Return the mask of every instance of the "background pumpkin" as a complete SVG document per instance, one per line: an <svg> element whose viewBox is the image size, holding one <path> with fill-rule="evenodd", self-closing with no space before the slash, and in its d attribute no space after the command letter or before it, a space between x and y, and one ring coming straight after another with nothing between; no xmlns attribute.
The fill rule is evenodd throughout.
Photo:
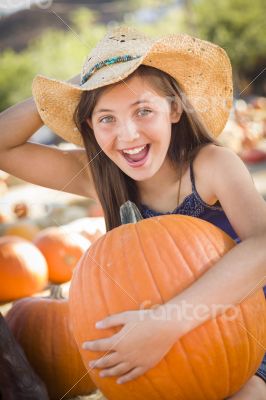
<svg viewBox="0 0 266 400"><path fill-rule="evenodd" d="M78 233L66 231L62 228L58 227L51 227L43 230L34 238L34 243L40 250L43 254L48 264L49 280L54 283L63 283L69 281L72 276L73 270L83 253L87 250L91 243L88 239Z"/></svg>
<svg viewBox="0 0 266 400"><path fill-rule="evenodd" d="M48 277L48 270L46 260L40 251L30 242L21 238L13 236L4 236L0 238L0 302L2 302L16 299L33 294L41 290L46 286Z"/></svg>
<svg viewBox="0 0 266 400"><path fill-rule="evenodd" d="M85 341L106 337L117 332L118 328L99 330L95 329L95 322L115 313L137 309L146 302L151 305L164 303L189 286L210 268L228 251L234 246L233 240L220 229L205 221L192 217L180 215L166 215L146 219L135 224L131 223L114 229L96 241L79 262L71 282L69 302L73 333L79 346ZM117 385L115 377L99 378L97 369L91 376L95 383L109 400L121 400L127 398L134 400L184 399L189 400L221 400L236 392L256 371L263 357L266 337L266 305L263 291L259 290L247 298L237 308L238 314L236 319L230 321L225 313L208 321L182 337L158 365L148 371L145 375L123 385ZM80 349L85 366L91 360L99 357L104 354ZM239 360L242 364L239 369Z"/></svg>
<svg viewBox="0 0 266 400"><path fill-rule="evenodd" d="M76 344L72 336L68 323L68 301L61 296L60 287L53 287L50 296L44 298L38 297L26 298L16 302L6 315L6 320L8 325L16 339L23 349L27 358L34 369L46 385L50 399L55 400L61 399L61 397L68 398L75 396L88 394L96 389L85 368L82 361Z"/></svg>
<svg viewBox="0 0 266 400"><path fill-rule="evenodd" d="M41 230L35 222L30 220L30 219L23 218L23 219L12 222L7 224L4 231L4 234L8 236L18 236L27 240L32 241L37 234Z"/></svg>

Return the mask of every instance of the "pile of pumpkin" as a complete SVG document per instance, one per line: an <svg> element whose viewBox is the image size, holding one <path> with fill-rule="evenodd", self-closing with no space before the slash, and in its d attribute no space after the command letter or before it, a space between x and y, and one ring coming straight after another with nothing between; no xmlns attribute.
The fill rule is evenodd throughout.
<svg viewBox="0 0 266 400"><path fill-rule="evenodd" d="M86 340L108 337L120 328L97 330L94 323L114 313L139 309L143 304L156 305L166 302L185 289L212 267L224 254L232 249L235 244L231 238L213 225L200 219L181 215L165 215L142 220L138 209L128 201L120 210L122 225L106 233L89 245L75 266L70 288L68 301L61 299L58 290L53 290L51 297L46 299L23 299L16 303L6 316L6 320L36 369L47 385L50 397L54 399L67 398L71 384L70 373L79 365L75 384L88 371L91 380L85 383L94 385L90 390L97 386L108 400L179 400L222 400L232 395L255 373L263 357L266 337L266 306L263 290L257 290L237 305L238 315L233 319L224 313L209 320L179 339L170 351L157 365L135 380L119 386L114 377L101 378L98 370L88 370L89 361L102 355L82 349L82 343ZM25 263L34 259L37 247L43 252L45 248L44 233L39 233L32 245L22 241L29 251ZM50 359L44 372L38 369L46 357ZM9 256L9 250L2 252L0 264ZM38 263L45 272L44 261L38 252ZM54 250L47 252L48 265L55 254ZM9 245L13 252L18 242L11 240ZM69 349L71 342L75 352L74 356ZM55 388L60 381L62 385L60 391ZM9 279L15 284L14 274ZM238 368L240 359L243 367Z"/></svg>
<svg viewBox="0 0 266 400"><path fill-rule="evenodd" d="M102 219L96 218L84 218L60 227L51 227L41 230L33 230L27 220L21 224L15 224L8 234L0 237L0 303L4 304L17 300L5 315L5 320L15 338L24 351L28 361L46 386L50 399L70 398L77 395L89 394L96 389L86 370L79 353L78 348L72 336L68 322L68 299L64 298L62 292L67 294L70 281L75 267L79 259L90 246L92 242L98 239L104 232ZM21 205L15 209L23 222L26 211ZM0 392L7 396L4 386L10 384L6 376L4 383L0 382ZM51 294L45 297L40 297L39 292L51 288ZM1 367L5 369L2 358L0 364L0 375L2 374Z"/></svg>

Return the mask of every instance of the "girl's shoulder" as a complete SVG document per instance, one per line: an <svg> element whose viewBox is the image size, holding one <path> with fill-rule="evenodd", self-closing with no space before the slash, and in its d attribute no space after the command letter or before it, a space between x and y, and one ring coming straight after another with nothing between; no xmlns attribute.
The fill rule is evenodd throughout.
<svg viewBox="0 0 266 400"><path fill-rule="evenodd" d="M202 147L198 152L193 162L193 170L197 171L198 170L200 174L210 186L212 181L214 172L218 169L221 171L225 171L225 167L229 164L234 167L234 169L242 168L246 168L243 162L239 156L231 149L227 147L223 146L218 146L212 143L210 143ZM233 169L232 173L235 171Z"/></svg>
<svg viewBox="0 0 266 400"><path fill-rule="evenodd" d="M209 186L220 203L234 230L242 241L251 236L259 234L261 232L266 232L266 204L263 198L256 188L249 170L239 156L231 148L209 145L200 151L198 161L201 156L201 171L204 171Z"/></svg>
<svg viewBox="0 0 266 400"><path fill-rule="evenodd" d="M202 146L198 152L196 157L204 164L208 165L212 162L215 162L215 159L217 156L222 157L226 154L230 153L231 154L236 154L230 148L223 146L224 145L219 146L213 143L209 143L203 146Z"/></svg>
<svg viewBox="0 0 266 400"><path fill-rule="evenodd" d="M193 161L193 169L194 179L198 188L202 195L202 198L208 199L207 203L211 205L215 204L218 201L220 201L218 194L221 190L217 190L217 187L223 187L226 181L231 177L241 176L240 171L246 170L249 173L241 158L231 149L222 145L218 146L212 143L209 143L201 148L196 155Z"/></svg>

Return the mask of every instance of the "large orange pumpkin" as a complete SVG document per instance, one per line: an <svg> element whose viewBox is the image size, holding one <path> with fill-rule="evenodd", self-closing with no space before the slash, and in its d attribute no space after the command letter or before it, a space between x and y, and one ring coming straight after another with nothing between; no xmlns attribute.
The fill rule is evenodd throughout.
<svg viewBox="0 0 266 400"><path fill-rule="evenodd" d="M165 215L142 220L136 223L127 223L110 231L96 241L84 255L76 268L71 282L69 299L72 328L84 362L87 367L90 360L100 357L104 354L81 349L83 341L106 337L117 332L119 328L100 330L95 329L95 322L112 314L128 310L134 310L146 304L152 305L165 303L190 285L209 269L227 252L235 245L232 239L220 229L205 221L192 217L180 215ZM102 392L110 400L162 400L221 400L236 392L256 371L264 355L266 342L266 306L263 290L258 290L236 307L236 319L228 318L227 312L212 319L180 338L161 362L142 376L121 386L116 383L117 377L99 378L99 370L93 370L91 377Z"/></svg>
<svg viewBox="0 0 266 400"><path fill-rule="evenodd" d="M72 276L73 270L83 253L87 250L91 243L90 241L80 234L66 231L62 228L58 227L51 227L43 230L34 238L34 243L42 252L48 264L49 276L49 280L54 283L63 283L69 281Z"/></svg>
<svg viewBox="0 0 266 400"><path fill-rule="evenodd" d="M19 237L11 236L4 236L0 238L0 302L12 300L31 295L41 290L46 286L48 278L48 270L46 260L40 251L30 242Z"/></svg>
<svg viewBox="0 0 266 400"><path fill-rule="evenodd" d="M50 296L45 298L37 297L26 298L16 302L6 315L6 320L16 339L22 347L28 360L34 369L46 385L50 399L58 400L62 398L66 399L75 396L88 394L96 389L87 372L82 361L76 344L72 336L68 323L68 300L62 297L60 287L53 287Z"/></svg>

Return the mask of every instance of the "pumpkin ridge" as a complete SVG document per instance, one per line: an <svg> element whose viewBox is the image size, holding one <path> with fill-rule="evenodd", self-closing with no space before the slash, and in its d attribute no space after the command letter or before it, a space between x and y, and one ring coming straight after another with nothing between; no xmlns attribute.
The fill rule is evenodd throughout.
<svg viewBox="0 0 266 400"><path fill-rule="evenodd" d="M215 232L210 235L209 233L209 229L207 229L207 225L205 230L204 228L204 234L208 239L208 240L212 245L216 252L216 258L217 256L221 257L221 251L219 251L219 250L216 243L216 232ZM193 224L193 221L189 220L188 222L194 230L195 229L198 233L199 231L199 235L202 235L203 231L198 225L195 220ZM196 242L198 244L199 242L202 248L202 241L200 240ZM195 239L198 240L198 238L196 235ZM207 223L208 223L208 221L204 221ZM210 223L209 223L209 224L213 225ZM218 226L217 229L219 229Z"/></svg>
<svg viewBox="0 0 266 400"><path fill-rule="evenodd" d="M189 267L189 263L188 263L186 258L185 257L182 253L178 244L171 235L170 231L167 228L170 225L168 221L167 223L167 227L166 226L165 227L166 223L165 219L163 220L165 223L162 223L160 220L160 224L164 229L166 233L167 231L168 238L173 244L173 251L175 251L177 253L178 257L177 257L180 262L181 257L183 261L182 265L183 269L184 267L189 273L191 279L191 274L193 279L192 282L194 282L197 278L197 277L194 271L190 268ZM178 221L173 221L173 225L178 223ZM185 289L184 287L183 291ZM178 218L180 217L179 215Z"/></svg>
<svg viewBox="0 0 266 400"><path fill-rule="evenodd" d="M211 346L213 342L212 341L208 335L207 326L207 324L211 324L213 331L216 327L216 331L218 332L219 337L221 337L221 334L220 329L218 325L214 319L210 319L210 320L206 322L200 326L200 330L204 332L205 333L209 343L210 343ZM197 373L197 368L195 374L195 375L198 379L196 380L199 382L205 382L202 378L201 380ZM208 387L206 389L203 385L202 389L203 393L205 390L210 391L210 387L209 384L211 383L208 383ZM226 355L224 351L223 354L225 355L225 359L227 359L227 353ZM213 324L213 321L215 321L215 324ZM220 349L221 351L224 349ZM214 390L214 394L215 396L215 392ZM215 335L215 330L214 333ZM193 366L193 363L192 364ZM212 395L213 397L213 394Z"/></svg>
<svg viewBox="0 0 266 400"><path fill-rule="evenodd" d="M250 366L250 350L248 350L248 362L243 364L242 367L243 375L245 378L248 374L248 373ZM243 324L244 326L245 322L244 316L244 312L242 309L242 305L240 304L238 304L238 309L240 313L242 325ZM243 331L243 328L241 328L241 324L239 324L239 328L238 330L239 336L241 336ZM249 343L245 345L249 347ZM248 340L248 335L247 337L247 342Z"/></svg>
<svg viewBox="0 0 266 400"><path fill-rule="evenodd" d="M162 258L159 250L161 243L157 243L156 241L156 237L154 237L152 242L153 244L153 251L156 259L159 258L161 264L162 261ZM158 290L160 294L160 300L162 305L164 303L169 300L165 298L164 297L163 292L162 294L158 288ZM145 249L143 245L142 248L144 256L145 256ZM154 222L159 223L161 226L159 218L156 222L154 219ZM154 281L155 281L154 277L151 271L151 275L153 276ZM144 236L144 231L142 236ZM150 248L149 246L149 250L150 252ZM144 226L143 227L144 229Z"/></svg>
<svg viewBox="0 0 266 400"><path fill-rule="evenodd" d="M220 319L219 317L217 318L212 320L212 323L216 325L217 325L219 334L222 342L223 344L223 346L221 346L221 351L223 348L226 359L226 361L225 365L227 369L226 373L227 379L227 394L229 391L230 386L231 388L230 371L231 365L230 358L228 354L226 346L226 342L223 335L223 331L220 324Z"/></svg>
<svg viewBox="0 0 266 400"><path fill-rule="evenodd" d="M87 276L86 272L85 263L79 262L73 275L72 280L73 282L76 274L77 277L77 273L78 267L81 271L81 279L79 279L80 283L80 296L81 294L82 298L86 298L88 290L86 292L85 288L85 284ZM84 313L83 317L85 320L87 325L88 324L90 323L89 317L89 313ZM91 248L89 248L85 254L84 252L84 256L82 256L80 262L84 257L84 261L88 258L88 254ZM78 343L77 342L78 349L80 352L80 347ZM95 374L95 372L92 368L92 373ZM91 286L89 286L90 290L91 293ZM87 370L87 366L84 362L86 368ZM71 311L71 307L69 307L70 309L70 313ZM71 314L70 316L70 321L71 319Z"/></svg>
<svg viewBox="0 0 266 400"><path fill-rule="evenodd" d="M148 382L149 385L149 388L153 388L152 389L158 396L159 394L159 398L156 399L161 400L165 400L163 399L165 398L161 397L161 393L158 390L153 383L151 379L149 379L148 374L145 374L140 377L144 379Z"/></svg>
<svg viewBox="0 0 266 400"><path fill-rule="evenodd" d="M209 235L208 228L209 230L209 226L207 227L206 225L206 229L200 229L197 223L196 222L198 221L194 221L188 220L188 225L190 225L191 229L195 230L198 234L197 236L196 234L194 239L197 247L198 245L206 255L206 247L205 249L202 243L202 238L203 234L206 238L207 236L208 241L212 246L212 250L215 250L215 262L220 256L221 258L221 253L216 245L216 241L214 235ZM205 269L204 274L213 264L213 260L209 260L208 264L210 264L206 270ZM197 275L197 279L201 276ZM204 222L208 223L207 221ZM209 256L209 251L208 254Z"/></svg>
<svg viewBox="0 0 266 400"><path fill-rule="evenodd" d="M169 367L168 359L170 351L164 356L166 357L164 357L167 363L168 367L168 369L171 369L170 365ZM175 384L179 390L180 393L182 393L182 387L176 383ZM173 351L177 352L176 344L174 344L171 349L171 350L175 350ZM182 397L182 399L180 397L180 395L177 400L186 400ZM173 374L172 376L174 376Z"/></svg>
<svg viewBox="0 0 266 400"><path fill-rule="evenodd" d="M137 299L133 297L134 296L125 289L119 284L119 285L124 291L130 299L134 302L136 306L138 306L140 301L139 302L139 297L137 292L134 286L134 291L137 295ZM125 265L127 266L127 274L129 274L130 270L128 269L128 263L124 261L128 260L127 259L126 257L125 246L121 244L121 248L123 252L123 256L124 264ZM115 238L113 239L120 240L120 242L124 244L123 240L124 235L119 236L117 232L117 238ZM130 288L132 288L132 282L134 281L133 276L131 280L130 279L131 286L130 284ZM134 229L132 228L134 227L135 229L135 223L134 226L130 228ZM130 234L131 240L133 235L131 235ZM120 262L121 264L121 260L120 258ZM135 307L134 309L136 309Z"/></svg>
<svg viewBox="0 0 266 400"><path fill-rule="evenodd" d="M159 251L160 245L157 241L156 243L156 238L154 238L154 248L157 253L158 257L159 256L161 262L162 260L162 259L161 255ZM158 218L156 222L163 228L164 228L165 231L168 236L168 237L173 244L174 242L172 238L171 238L169 233L167 229L165 227L161 222L159 218ZM164 265L166 264L168 267L168 263L165 263L164 263ZM167 272L169 273L169 269L170 271L169 267Z"/></svg>
<svg viewBox="0 0 266 400"><path fill-rule="evenodd" d="M261 342L257 339L257 336L259 336L258 332L253 332L251 327L250 329L250 322L248 318L249 314L246 310L246 304L245 304L247 301L249 296L245 296L247 297L245 299L241 301L240 306L241 315L243 316L243 322L244 320L243 326L244 324L248 327L244 327L239 324L242 331L245 330L248 341L249 354L249 371L251 371L253 375L257 371L253 369L251 369L250 364L252 363L252 359L250 356L253 353L255 358L256 352L253 352L251 346L254 342L253 346L258 347L258 345L264 350L263 354L261 354L260 358L257 358L256 357L256 361L258 359L259 363L261 363L263 356L265 352L265 344L266 342ZM254 289L252 293L250 295L254 296L257 291L257 296L261 296L265 301L263 289L259 291ZM266 320L266 302L264 302L265 313L262 313L261 327L262 329L263 323L263 318L265 322ZM264 340L265 341L266 335L264 335L262 340ZM259 298L257 301L259 302ZM257 328L259 328L258 325Z"/></svg>
<svg viewBox="0 0 266 400"><path fill-rule="evenodd" d="M74 272L72 277L72 281L74 281L76 277L77 280L77 270L80 269L81 271L81 279L79 279L80 285L81 286L80 291L83 299L84 298L85 298L87 294L87 291L85 291L86 269L81 261L82 260L88 259L87 258L91 248L90 246L89 248L83 255L79 261ZM72 333L73 338L77 346L78 350L80 353L82 361L86 369L86 373L83 375L82 379L88 374L94 383L95 383L92 376L96 374L96 370L90 369L90 373L89 371L86 364L83 359L82 354L80 350L80 346L76 338ZM84 313L82 318L86 318L86 323L89 324L90 322L89 317L89 313ZM72 320L72 315L71 317L72 311L72 307L69 306L69 317L71 322Z"/></svg>
<svg viewBox="0 0 266 400"><path fill-rule="evenodd" d="M135 225L135 229L137 233L136 237L137 237L138 242L141 249L141 253L143 256L143 260L144 260L147 267L147 269L145 269L148 273L151 278L152 279L150 283L154 282L154 287L156 290L156 296L159 295L161 305L163 302L163 298L162 294L159 289L158 285L152 272L147 258L145 254L145 248L142 243L141 239L141 235L140 228L139 229L136 223Z"/></svg>
<svg viewBox="0 0 266 400"><path fill-rule="evenodd" d="M130 281L132 290L134 293L134 303L135 301L137 308L139 305L140 301L138 292L136 288L135 281L132 276L131 271L130 273L130 268L128 268L128 264L127 260L126 253L125 249L126 247L124 243L123 235L121 235L121 240L123 244L122 246L124 263L127 269L127 275L131 277ZM135 223L132 228L132 231L133 235L131 236L135 236L137 239L138 241L138 236L137 227L136 229L137 224ZM132 295L130 292L130 297L132 297Z"/></svg>
<svg viewBox="0 0 266 400"><path fill-rule="evenodd" d="M241 326L242 331L245 331L245 335L247 339L247 344L248 354L247 358L248 358L246 362L247 370L248 371L250 371L250 365L251 359L250 352L251 354L250 342L248 332L249 331L245 329L239 324L240 328ZM238 307L240 311L242 319L243 319L243 325L247 325L248 327L248 322L246 318L245 319L245 314L243 309L242 308L241 304L240 303L240 307ZM253 341L253 338L252 339ZM247 376L247 373L246 374Z"/></svg>
<svg viewBox="0 0 266 400"><path fill-rule="evenodd" d="M194 279L192 282L196 281L198 278L196 271L194 271L190 265L188 258L181 252L178 241L175 241L173 237L171 237L170 238L171 234L165 227L166 221L162 225L166 230L171 241L175 244L176 249L178 249L178 252L184 261L183 266L184 267L188 270ZM183 239L185 243L186 241L187 243L187 237L183 231L183 229L179 229L179 238L180 238L179 242L182 242ZM183 220L181 223L180 221L176 221L177 224L179 222L179 226L182 223L183 225ZM172 222L171 225L172 226L174 225L175 221L170 221ZM170 225L168 221L167 224L168 227ZM180 216L178 214L178 220ZM188 287L188 286L189 285L185 286Z"/></svg>
<svg viewBox="0 0 266 400"><path fill-rule="evenodd" d="M50 348L49 350L52 355L52 359L54 359L56 358L56 354L55 341L52 340L52 331L50 328L49 332L47 332L49 335L48 341L50 342ZM55 309L53 307L52 312L46 312L46 315L48 319L48 325L49 327L53 326L53 322L56 326L57 325ZM58 374L57 369L56 369L54 364L52 364L52 373L53 379L57 381L57 382L61 381L60 376L58 376ZM47 306L47 310L49 306L49 304L48 303ZM61 331L60 334L61 336Z"/></svg>
<svg viewBox="0 0 266 400"><path fill-rule="evenodd" d="M193 235L193 241L195 245L195 246L192 247L190 255L191 254L193 254L193 258L197 260L197 253L193 250L200 248L205 256L206 258L206 252L208 255L208 259L209 257L209 251L206 251L206 249L204 245L203 247L202 241L203 237L208 239L209 240L209 235L206 235L207 228L206 230L198 228L196 221L191 221L189 218L187 226L191 226L191 232L195 231L199 233L198 235ZM213 259L209 259L207 260L209 261L205 262L203 267L200 271L198 270L194 271L195 277L195 281L197 280L205 273L214 265ZM215 246L213 246L213 241L210 241L212 245L212 251L214 247L216 253L215 256L215 262L219 259L219 255L220 255ZM184 221L184 226L186 223L186 221ZM185 236L184 233L183 231L183 235ZM190 266L193 267L193 264Z"/></svg>
<svg viewBox="0 0 266 400"><path fill-rule="evenodd" d="M120 264L122 264L127 267L128 264L127 261L124 248L124 244L123 239L124 235L119 235L119 231L116 231L112 238L111 243L112 249L119 240L120 246L119 259L114 261L118 263L116 264L115 269L120 268ZM131 292L133 287L132 282L134 281L133 276L130 280L130 284L127 288L123 287L121 283L122 278L123 277L120 276L116 277L118 280L112 277L111 278L115 285L120 289L122 293L128 297L133 304L134 302L134 309L133 307L134 311L140 302L135 298ZM109 285L108 290L112 290ZM125 268L123 271L125 272ZM117 310L114 311L117 312Z"/></svg>
<svg viewBox="0 0 266 400"><path fill-rule="evenodd" d="M196 399L199 400L205 400L206 398L205 394L202 387L201 388L200 382L195 378L197 377L194 370L192 363L189 360L188 355L185 348L185 342L184 338L185 338L184 336L179 339L180 346L184 356L186 360L186 363L189 368L194 379L193 379L196 386L200 391L197 390L197 396L199 393L203 394L203 395L202 399Z"/></svg>
<svg viewBox="0 0 266 400"><path fill-rule="evenodd" d="M107 270L103 269L103 270L105 274L110 280L114 285L120 289L122 293L126 294L135 304L139 304L138 303L128 292L121 284L121 283L114 278ZM111 243L112 249L114 245L115 246L118 241L122 242L121 241L121 237L120 235L116 235L116 232L114 232L113 238L111 235ZM103 243L100 252L98 248L97 250L97 254L100 253L103 258L104 254L104 251L103 253L102 249L104 245ZM110 244L110 240L109 238L108 245ZM106 239L107 237L107 235L103 237ZM121 246L121 249L123 249L123 246ZM102 280L101 283L102 285Z"/></svg>
<svg viewBox="0 0 266 400"><path fill-rule="evenodd" d="M107 236L103 236L104 238L99 249L97 249L97 254L100 254L100 258L99 262L100 266L97 277L99 284L101 296L101 298L104 304L105 311L105 315L111 315L113 314L112 309L109 308L108 303L106 296L107 294L107 290L103 290L103 288L107 286L104 282L105 279L106 281L106 277L114 284L120 288L121 288L121 284L117 282L106 269L105 265L102 265L102 259L104 258L106 241ZM104 355L110 354L110 351L106 352L104 352ZM101 268L104 272L104 274L99 273ZM116 333L119 330L116 326L115 329ZM108 284L108 292L110 291L109 286ZM121 289L127 293L127 292L123 288ZM110 239L113 239L112 235Z"/></svg>
<svg viewBox="0 0 266 400"><path fill-rule="evenodd" d="M85 288L85 284L88 280L90 281L91 276L94 272L91 267L89 269L84 267L86 266L86 261L88 258L93 261L93 268L94 270L96 264L97 266L96 270L98 271L99 270L99 266L97 265L97 261L95 260L95 256L89 253L93 253L93 249L91 246L84 255L84 261L80 263L80 267L82 271L82 275L80 280L79 281L81 285L81 290L83 293L82 298L86 298L90 296L94 297L95 293L93 292L94 286L93 288L90 284L89 289L89 293L88 291L88 287L86 291ZM87 321L88 326L90 325L91 321L89 317L89 313L85 313ZM97 375L97 371L93 369L90 368L90 373L95 376ZM101 287L99 288L100 285L98 283L98 289L101 293L102 292ZM91 339L93 338L89 337L84 340L93 340ZM99 277L97 273L97 282ZM90 357L90 359L96 358L94 357ZM101 240L100 245L101 247L102 242ZM87 370L87 366L84 362L86 368ZM104 239L102 240L105 240L105 236ZM84 314L83 317L84 319Z"/></svg>

